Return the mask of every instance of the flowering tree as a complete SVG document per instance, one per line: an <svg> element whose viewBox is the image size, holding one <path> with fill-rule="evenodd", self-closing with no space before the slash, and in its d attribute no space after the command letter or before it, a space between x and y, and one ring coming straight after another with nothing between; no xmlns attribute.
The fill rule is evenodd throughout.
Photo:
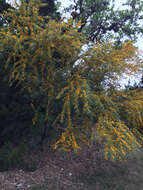
<svg viewBox="0 0 143 190"><path fill-rule="evenodd" d="M5 57L4 66L10 69L10 74L9 81L10 85L20 85L29 92L29 97L31 101L30 105L33 109L35 115L33 119L33 125L37 125L40 121L40 125L44 125L44 136L49 126L55 129L59 135L55 141L53 147L54 149L61 148L66 151L73 149L76 151L81 149L81 143L86 143L89 147L95 139L95 131L99 140L105 143L105 158L122 159L128 151L133 151L137 146L141 146L142 140L141 132L139 130L143 124L143 91L137 91L134 93L124 91L120 91L115 88L117 84L118 77L125 73L130 75L141 71L142 67L142 62L137 55L137 50L133 45L131 41L124 43L121 47L117 49L112 42L108 42L100 44L97 43L88 47L86 51L83 47L88 42L79 30L81 23L74 24L72 18L66 22L53 20L48 17L48 22L45 27L44 17L38 15L39 4L31 1L27 4L23 0L18 9L7 13L4 17L11 18L11 23L0 31L0 52Z"/></svg>

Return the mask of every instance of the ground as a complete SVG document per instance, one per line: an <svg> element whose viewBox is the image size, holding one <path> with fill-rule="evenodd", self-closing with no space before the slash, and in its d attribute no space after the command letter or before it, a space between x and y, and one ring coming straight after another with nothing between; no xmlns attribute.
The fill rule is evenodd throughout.
<svg viewBox="0 0 143 190"><path fill-rule="evenodd" d="M120 162L105 161L103 155L103 151L101 147L93 146L90 150L84 147L82 152L77 155L72 152L68 153L52 151L47 151L46 147L41 151L34 151L30 154L24 156L34 162L30 162L36 164L36 170L28 172L23 169L12 169L9 171L4 172L0 172L0 190L88 190L136 190L134 189L143 190L143 149L138 150L135 155L130 156L127 162Z"/></svg>

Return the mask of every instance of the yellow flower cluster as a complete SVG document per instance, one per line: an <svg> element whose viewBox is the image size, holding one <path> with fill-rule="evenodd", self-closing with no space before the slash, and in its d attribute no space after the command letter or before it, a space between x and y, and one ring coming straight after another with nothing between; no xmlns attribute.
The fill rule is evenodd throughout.
<svg viewBox="0 0 143 190"><path fill-rule="evenodd" d="M63 133L62 133L61 137L55 144L53 148L56 149L58 148L58 144L62 144L60 145L65 148L65 150L71 151L70 150L72 149L77 150L82 148L77 144L77 143L75 139L75 137L72 131L70 134L68 130L68 133L67 131Z"/></svg>

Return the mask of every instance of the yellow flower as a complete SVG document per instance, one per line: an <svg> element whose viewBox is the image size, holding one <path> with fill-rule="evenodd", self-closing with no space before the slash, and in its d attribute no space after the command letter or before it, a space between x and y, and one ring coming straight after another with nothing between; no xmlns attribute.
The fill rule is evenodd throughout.
<svg viewBox="0 0 143 190"><path fill-rule="evenodd" d="M30 104L30 105L33 110L35 108L33 103Z"/></svg>
<svg viewBox="0 0 143 190"><path fill-rule="evenodd" d="M15 39L17 39L17 36L15 35L11 36Z"/></svg>

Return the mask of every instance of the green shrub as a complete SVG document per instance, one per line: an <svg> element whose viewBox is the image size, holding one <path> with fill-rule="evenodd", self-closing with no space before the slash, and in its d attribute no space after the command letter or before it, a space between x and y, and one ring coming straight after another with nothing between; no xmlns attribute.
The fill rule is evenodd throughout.
<svg viewBox="0 0 143 190"><path fill-rule="evenodd" d="M10 143L7 143L7 144L3 146L0 150L0 171L6 171L10 169L10 168L17 167L21 167L21 165L23 162L23 157L22 157L24 153L25 153L27 149L25 144L23 143L22 142L19 146L15 147L12 147L14 146Z"/></svg>

